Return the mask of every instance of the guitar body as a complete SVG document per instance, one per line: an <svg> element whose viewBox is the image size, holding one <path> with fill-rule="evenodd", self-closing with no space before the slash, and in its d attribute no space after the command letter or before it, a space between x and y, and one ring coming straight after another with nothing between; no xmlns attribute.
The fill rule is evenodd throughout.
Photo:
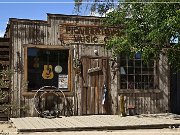
<svg viewBox="0 0 180 135"><path fill-rule="evenodd" d="M54 75L52 68L52 65L44 65L44 69L42 75L43 78L46 79L51 79L55 76Z"/></svg>

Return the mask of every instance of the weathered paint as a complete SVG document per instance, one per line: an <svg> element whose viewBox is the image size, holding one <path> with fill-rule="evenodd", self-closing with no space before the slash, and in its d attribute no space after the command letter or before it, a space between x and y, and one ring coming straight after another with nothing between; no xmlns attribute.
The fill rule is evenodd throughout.
<svg viewBox="0 0 180 135"><path fill-rule="evenodd" d="M10 47L9 38L0 38L0 121L3 121L8 120L9 114L9 109L10 97L11 97L9 84L10 80L8 75L10 74L9 66L10 64L10 53L9 55Z"/></svg>
<svg viewBox="0 0 180 135"><path fill-rule="evenodd" d="M158 84L159 85L158 90L160 92L154 92L157 90L153 90L148 92L142 91L139 93L129 91L122 91L119 87L119 80L120 76L118 68L118 60L111 59L111 52L106 50L104 44L100 43L98 44L93 42L85 43L82 42L76 43L63 42L63 32L61 27L65 25L90 26L101 26L102 22L100 18L96 17L61 15L52 14L48 14L47 21L30 20L20 19L10 19L8 28L7 29L6 36L10 38L11 46L12 44L11 55L12 53L11 62L11 68L14 69L14 73L12 77L12 91L13 89L12 100L13 102L17 103L18 107L21 107L25 105L29 106L29 111L22 113L20 110L12 112L14 116L36 116L33 106L33 93L29 94L22 94L25 90L24 81L24 68L17 67L17 64L20 63L22 67L26 67L25 63L26 59L25 54L25 50L24 46L28 46L29 45L33 46L60 47L68 47L73 49L71 55L72 59L68 62L70 63L72 68L69 72L71 76L71 85L72 93L65 92L72 104L74 113L75 115L88 114L87 106L82 102L83 100L87 101L89 97L82 99L82 95L86 87L82 83L82 76L78 73L78 69L74 65L74 61L79 60L84 56L89 57L96 57L97 55L95 52L99 52L98 53L98 57L106 57L110 60L107 64L108 69L108 73L106 75L109 81L107 82L109 95L111 100L110 107L112 108L111 114L115 114L118 113L119 107L119 95L123 94L125 97L126 109L128 105L135 105L138 113L152 113L165 112L168 110L169 98L168 99L169 93L168 70L167 61L165 60L165 56L161 56L158 65L158 70L159 76L157 76ZM94 88L93 85L89 91L94 91L94 95L98 92L96 85ZM95 115L98 111L97 106L94 111ZM99 79L99 83L103 83L104 80ZM87 69L88 65L84 64L83 66ZM85 75L87 71L84 70L83 72ZM88 80L88 77L85 76L85 79ZM95 102L93 105L98 106ZM98 77L93 79L98 80ZM114 61L116 66L113 65ZM66 34L65 36L71 36Z"/></svg>
<svg viewBox="0 0 180 135"><path fill-rule="evenodd" d="M18 116L22 115L31 116L36 115L33 106L33 96L28 95L24 96L23 92L25 91L24 73L25 69L21 68L26 66L24 64L26 60L24 56L25 56L24 49L24 45L34 45L42 46L40 45L55 46L61 46L63 47L68 46L72 46L74 51L72 54L73 59L79 59L81 56L86 55L94 55L94 51L95 49L99 52L99 56L103 56L107 54L107 52L105 49L104 45L99 45L95 46L91 44L89 44L85 46L82 44L64 44L59 40L60 36L60 24L69 23L76 23L82 25L90 25L88 24L95 25L99 25L100 21L99 18L93 17L89 18L85 17L86 18L75 16L73 16L67 17L63 15L54 15L48 14L48 21L28 20L11 18L9 21L9 27L6 33L7 38L9 36L11 41L12 47L13 47L11 51L12 56L11 61L11 68L14 69L14 73L12 77L12 88L13 92L12 97L12 101L16 103L17 107L28 106L29 106L30 111L28 111L28 114L24 113L21 113L20 110L16 111L13 111L13 116ZM74 104L74 108L77 109L75 112L80 113L80 108L76 107L77 105L75 104L80 104L80 96L75 97L78 99L74 100L74 95L70 94L71 100L76 101L72 104ZM79 87L78 82L79 81L71 83L74 85L72 87L74 92L75 90L74 86L76 85L76 92L80 91L80 85ZM70 74L72 74L72 78L77 77L75 78L79 78L79 75L75 75L74 71ZM20 62L21 66L21 67L17 66ZM70 63L72 64L72 60Z"/></svg>

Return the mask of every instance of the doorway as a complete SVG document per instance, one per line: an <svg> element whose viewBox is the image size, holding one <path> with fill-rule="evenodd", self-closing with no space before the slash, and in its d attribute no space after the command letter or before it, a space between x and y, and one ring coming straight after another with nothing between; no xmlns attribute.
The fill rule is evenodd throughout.
<svg viewBox="0 0 180 135"><path fill-rule="evenodd" d="M110 114L111 112L109 93L109 81L110 77L109 64L109 59L106 57L95 57L85 56L81 58L82 65L81 74L81 114L83 115L102 114Z"/></svg>
<svg viewBox="0 0 180 135"><path fill-rule="evenodd" d="M171 113L180 114L180 82L179 84L180 80L180 72L177 72L171 71L171 78L170 82L171 80L170 84L171 88L170 86L170 103Z"/></svg>

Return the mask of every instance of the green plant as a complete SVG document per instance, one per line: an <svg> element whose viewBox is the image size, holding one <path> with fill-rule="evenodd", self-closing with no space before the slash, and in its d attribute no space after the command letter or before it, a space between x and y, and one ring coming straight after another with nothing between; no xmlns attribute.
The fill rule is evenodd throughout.
<svg viewBox="0 0 180 135"><path fill-rule="evenodd" d="M120 54L126 54L131 57L136 53L139 52L142 54L142 57L147 63L150 58L159 59L159 55L163 54L163 49L167 47L168 60L169 64L176 70L180 69L180 42L176 43L170 44L170 39L175 37L180 39L179 33L180 27L180 3L176 0L172 0L170 3L165 0L158 1L154 0L142 1L140 2L136 0L126 0L124 4L122 1L117 2L115 7L108 6L109 4L114 2L114 0L106 2L106 0L101 2L94 0L91 1L93 3L91 6L96 8L92 10L101 13L102 10L98 11L102 7L104 8L104 15L106 16L103 20L103 24L107 26L115 26L120 28L120 34L112 37L109 40L106 44L107 48L108 49L112 50L114 55L116 56ZM87 2L87 0L81 0L80 4L74 6L82 6L85 1ZM108 9L113 9L108 13L106 12L111 10L105 10ZM76 0L77 4L78 0ZM97 6L92 5L94 4Z"/></svg>
<svg viewBox="0 0 180 135"><path fill-rule="evenodd" d="M11 83L11 79L13 72L12 70L7 67L3 66L3 68L0 72L0 101L1 105L0 106L0 112L3 113L7 114L9 116L12 114L10 113L18 110L24 111L22 112L29 110L29 106L25 105L21 106L21 107L15 102L10 101L11 94L17 90L12 90L10 85ZM27 88L27 82L23 81L22 86L22 88Z"/></svg>

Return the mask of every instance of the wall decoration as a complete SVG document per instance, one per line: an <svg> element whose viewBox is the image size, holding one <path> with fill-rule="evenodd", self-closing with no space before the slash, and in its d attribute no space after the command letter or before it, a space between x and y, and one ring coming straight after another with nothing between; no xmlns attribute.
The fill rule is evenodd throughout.
<svg viewBox="0 0 180 135"><path fill-rule="evenodd" d="M53 79L54 75L53 71L52 70L52 65L44 65L44 69L42 75L43 79Z"/></svg>
<svg viewBox="0 0 180 135"><path fill-rule="evenodd" d="M42 75L43 78L46 79L51 79L55 76L54 75L52 68L52 65L49 65L49 59L50 51L46 51L47 57L47 65L44 65L44 69Z"/></svg>
<svg viewBox="0 0 180 135"><path fill-rule="evenodd" d="M59 51L58 53L58 64L55 68L55 72L59 74L60 73L62 72L62 68L59 64Z"/></svg>
<svg viewBox="0 0 180 135"><path fill-rule="evenodd" d="M60 73L62 72L62 67L59 65L58 64L55 68L55 72L59 74Z"/></svg>
<svg viewBox="0 0 180 135"><path fill-rule="evenodd" d="M68 75L65 75L59 74L58 84L58 88L68 88Z"/></svg>

